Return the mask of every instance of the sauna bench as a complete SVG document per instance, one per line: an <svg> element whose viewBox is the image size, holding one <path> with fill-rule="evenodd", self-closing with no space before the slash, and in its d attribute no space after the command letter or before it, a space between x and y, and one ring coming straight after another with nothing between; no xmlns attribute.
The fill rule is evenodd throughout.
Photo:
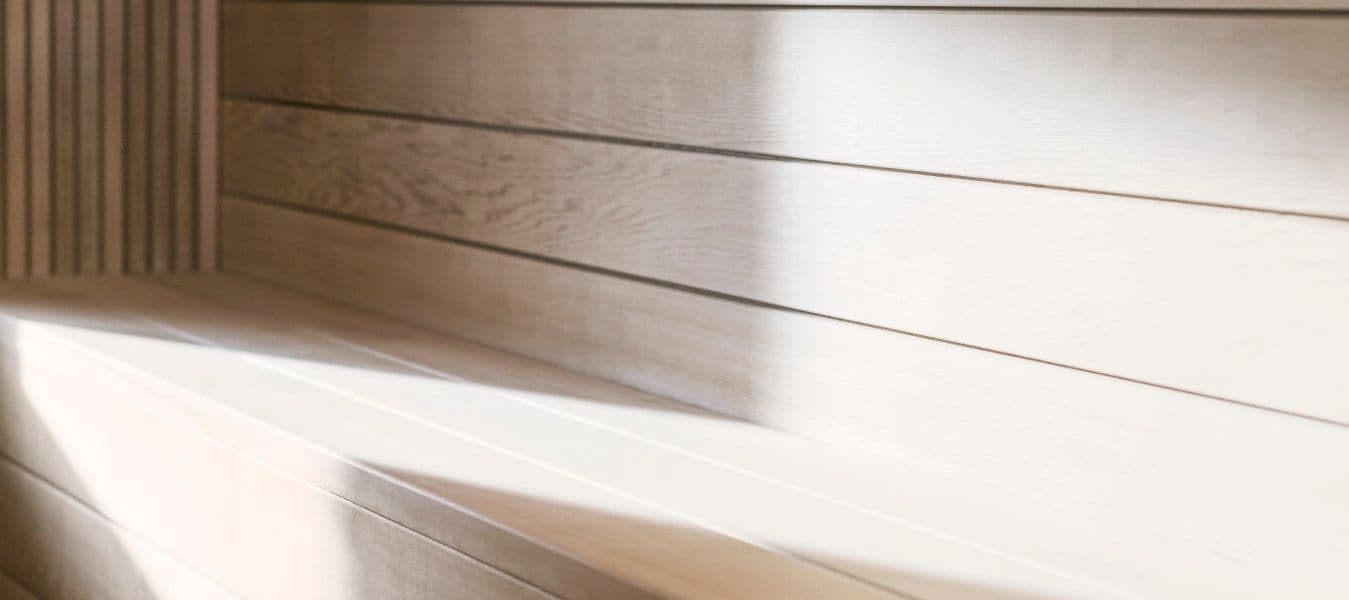
<svg viewBox="0 0 1349 600"><path fill-rule="evenodd" d="M29 537L104 562L135 547L137 570L156 574L149 585L164 597L207 597L191 586L250 597L396 597L408 593L467 598L628 598L661 597L772 598L907 598L854 575L863 572L873 581L904 576L928 598L998 598L972 583L981 572L1024 583L1027 589L1053 589L1057 575L950 539L904 517L904 511L941 505L940 491L907 489L890 461L784 434L378 317L223 274L41 280L0 284L0 330L4 338L0 514L24 515L25 501L47 512L65 510L60 533ZM897 563L920 573L951 573L951 584L894 570ZM22 539L26 532L10 518L0 534ZM23 564L24 556L0 556L0 564Z"/></svg>

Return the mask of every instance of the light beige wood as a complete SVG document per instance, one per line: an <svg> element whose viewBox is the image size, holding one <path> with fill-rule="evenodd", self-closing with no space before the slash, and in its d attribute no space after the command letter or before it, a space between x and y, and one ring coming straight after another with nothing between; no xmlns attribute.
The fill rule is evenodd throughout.
<svg viewBox="0 0 1349 600"><path fill-rule="evenodd" d="M32 323L78 346L180 390L191 390L191 397L155 398L155 394L129 393L116 396L154 404L153 415L192 413L192 428L209 430L213 438L312 482L464 550L488 563L529 575L528 579L561 587L567 597L647 597L631 584L625 589L567 564L594 565L609 578L637 582L664 597L772 597L869 598L894 597L849 578L741 540L714 532L634 497L601 486L554 466L467 434L433 426L326 384L296 376L265 357L283 347L234 346L246 354L153 339L159 334L183 339L176 327L130 337L137 320L110 321L86 316L74 323L50 312L57 304L49 297L30 302L17 290L6 295L6 312L20 312L20 339L46 339L27 327ZM95 288L87 296L128 306L149 301L155 314L168 315L178 326L186 316L213 336L230 334L236 324L199 311L188 315L141 289L129 295L114 288ZM254 329L264 338L301 351L311 361L335 355L286 343L286 336ZM35 356L81 356L82 352L32 349L26 353ZM280 436L266 433L273 427L290 433ZM97 423L86 412L80 423ZM103 381L101 389L120 389ZM102 474L113 467L89 469Z"/></svg>
<svg viewBox="0 0 1349 600"><path fill-rule="evenodd" d="M216 0L199 0L199 89L198 182L197 195L199 204L198 225L199 249L199 269L210 272L218 267L218 128L219 85L218 80L219 7Z"/></svg>
<svg viewBox="0 0 1349 600"><path fill-rule="evenodd" d="M99 297L145 308L139 312L166 325L224 347L248 349L252 361L434 428L551 468L686 519L690 524L752 541L891 589L926 598L1112 595L1107 587L1083 582L1044 568L1032 568L1008 557L965 545L820 496L825 487L809 493L649 442L611 427L599 426L475 383L424 377L426 372L294 327L286 311L273 318L252 314L251 305L221 305L183 299L180 295L130 285L100 286ZM503 360L460 342L423 347L447 353L459 349L480 364ZM645 409L671 411L688 417L725 420L691 411L670 402L647 402ZM531 365L505 360L505 367L517 366L524 375L540 371ZM771 506L731 499L773 498ZM306 360L273 360L272 356L303 356ZM236 306L249 306L249 315L236 312ZM801 526L802 514L817 525ZM777 440L791 437L774 432Z"/></svg>
<svg viewBox="0 0 1349 600"><path fill-rule="evenodd" d="M1092 195L832 166L755 160L496 132L385 118L232 101L225 104L224 157L227 189L313 209L507 248L1217 396L1349 423L1343 392L1349 385L1340 360L1349 350L1349 223ZM379 260L403 260L391 251Z"/></svg>
<svg viewBox="0 0 1349 600"><path fill-rule="evenodd" d="M224 7L224 89L228 93L706 147L884 166L899 169L1348 217L1349 172L1341 168L1349 145L1349 93L1341 83L1349 78L1349 19L1260 15L1006 11L794 11L568 8L407 4L236 3Z"/></svg>
<svg viewBox="0 0 1349 600"><path fill-rule="evenodd" d="M150 96L149 119L149 156L150 168L149 183L150 213L149 224L150 272L166 272L172 269L175 244L175 177L177 156L174 151L173 129L176 124L173 110L174 74L172 67L173 44L175 39L173 33L172 4L178 0L147 0L149 15L149 92Z"/></svg>
<svg viewBox="0 0 1349 600"><path fill-rule="evenodd" d="M544 594L347 501L279 471L254 456L241 455L145 409L149 396L161 402L191 402L179 391L114 368L32 323L10 322L9 353L20 362L7 365L11 377L20 377L26 394L6 399L6 453L131 531L247 598L330 598L346 596L380 598L546 598ZM70 366L82 369L80 379L63 375ZM134 564L117 570L121 576L135 576ZM255 434L279 435L254 425ZM214 411L216 418L237 418Z"/></svg>
<svg viewBox="0 0 1349 600"><path fill-rule="evenodd" d="M76 269L79 273L101 273L103 225L105 215L102 192L100 123L103 118L100 107L101 97L100 76L105 73L102 63L103 51L99 34L102 21L99 11L102 0L76 0L77 71L78 83L77 179L76 191L78 204L75 233ZM120 73L109 73L113 77L120 77Z"/></svg>
<svg viewBox="0 0 1349 600"><path fill-rule="evenodd" d="M27 32L27 4L23 2L7 2L3 7L6 26L3 33L4 38L5 106L4 123L5 137L4 141L5 165L4 181L6 202L4 208L5 224L4 273L6 278L16 279L26 276L28 267L27 182L29 161L27 139L29 82L27 68L28 61Z"/></svg>
<svg viewBox="0 0 1349 600"><path fill-rule="evenodd" d="M236 597L136 535L110 522L105 518L4 457L0 457L0 540L0 569L8 571L30 589L15 594L0 583L0 596L7 600L39 597L66 600L140 600L146 598L166 600L222 600Z"/></svg>
<svg viewBox="0 0 1349 600"><path fill-rule="evenodd" d="M599 0L590 4L650 4L661 5L678 4L791 6L795 5L843 7L878 7L909 8L913 7L966 8L976 7L987 8L1143 9L1190 10L1258 10L1281 11L1308 10L1336 10L1349 8L1349 4L1342 0L832 0L824 3L819 0L693 0L674 2L666 0ZM538 0L538 3L574 4L574 0ZM376 3L383 0L371 0Z"/></svg>
<svg viewBox="0 0 1349 600"><path fill-rule="evenodd" d="M52 189L51 100L51 18L51 2L36 0L28 3L29 13L29 57L29 120L28 124L29 140L29 216L29 276L44 277L52 273Z"/></svg>
<svg viewBox="0 0 1349 600"><path fill-rule="evenodd" d="M79 174L78 87L76 13L79 0L51 0L54 22L52 32L53 37L52 92L54 96L52 107L52 141L54 168L51 174L53 227L53 266L55 275L71 275L77 273L80 200L78 196Z"/></svg>
<svg viewBox="0 0 1349 600"><path fill-rule="evenodd" d="M124 101L126 65L122 57L126 42L124 17L126 9L124 0L103 0L102 25L102 57L104 71L102 95L102 199L104 207L102 263L106 272L122 272L126 265L125 227L127 220L124 192L126 160L124 129L126 107Z"/></svg>
<svg viewBox="0 0 1349 600"><path fill-rule="evenodd" d="M1243 562L1298 571L1340 552L1334 535L1320 538L1337 501L1321 505L1347 483L1341 478L1324 478L1324 459L1349 440L1342 427L819 317L764 308L244 202L225 197L225 267L563 366L807 436L885 454L916 469L893 480L932 482L920 489L955 489L929 497L933 527L1026 558L1112 583L1146 597L1199 596L1215 581L1231 581L1226 558L1239 547ZM1266 528L1260 515L1312 499L1319 505L1294 511L1316 517L1297 527L1282 519ZM1304 490L1285 497L1249 501L1248 481L1278 476L1291 478L1261 490ZM1212 541L1217 546L1162 558L1155 539L1171 539L1166 548L1179 549L1177 535ZM962 497L991 499L987 512L959 510L941 515ZM1293 441L1321 440L1296 456L1269 452ZM1212 594L1260 594L1255 579ZM1327 572L1268 580L1333 581ZM1150 575L1135 578L1107 566L1123 562L1143 561L1123 571ZM1093 523L1121 529L1108 534L1079 529ZM1011 507L1024 508L1025 515L998 513ZM1286 441L1251 446L1251 439ZM1286 563L1296 547L1308 552ZM911 503L881 505L916 510ZM1007 530L1024 523L1031 531Z"/></svg>
<svg viewBox="0 0 1349 600"><path fill-rule="evenodd" d="M902 522L917 523L976 542L980 548L997 548L1023 559L1039 559L1068 570L1062 556L1045 550L1049 545L1064 544L1062 554L1076 555L1084 548L1101 548L1103 562L1119 565L1121 556L1148 555L1157 563L1140 569L1148 583L1133 581L1120 585L1145 597L1168 597L1178 592L1157 583L1182 572L1194 587L1180 595L1258 594L1246 583L1236 584L1235 592L1219 591L1194 570L1195 556L1212 556L1208 551L1162 557L1155 543L1145 539L1130 541L1112 528L1121 524L1118 512L1111 527L1083 529L1085 519L1072 517L1057 505L1046 516L1035 511L1019 512L1027 507L1006 492L988 498L989 476L1001 481L1043 480L1033 472L1022 475L996 471L1007 465L991 466L987 456L971 456L968 438L950 434L945 426L931 432L932 421L917 422L902 438L913 443L897 455L914 458L917 464L939 462L947 467L937 474L911 463L898 463L845 455L768 430L702 413L610 384L602 384L556 370L540 369L522 360L490 355L465 344L453 344L426 332L242 284L222 276L188 279L178 277L162 280L174 287L215 300L220 306L195 311L215 315L229 312L228 307L246 307L257 319L229 325L213 322L212 336L235 336L230 345L240 345L252 332L313 331L313 336L409 367L417 373L490 388L502 396L470 411L462 404L447 412L443 401L453 392L417 392L417 387L435 385L423 380L381 380L369 370L391 367L365 367L359 375L338 369L316 369L307 375L355 392L370 390L363 396L426 420L454 428L480 422L484 415L500 414L506 429L498 433L476 428L475 432L505 446L510 435L524 438L511 446L527 453L528 439L543 440L549 449L539 454L579 472L586 470L556 440L584 440L588 444L603 444L606 438L618 433L649 447L590 453L584 462L594 463L614 454L626 457L626 463L643 465L639 472L613 467L613 485L667 504L689 503L679 491L652 493L647 478L705 482L708 487L722 490L716 510L734 510L726 498L776 498L770 507L756 504L757 513L736 515L728 522L751 529L772 516L776 507L793 515L816 514L834 543L857 544L868 535L842 526L837 518L825 518L822 511L798 508L796 492L809 491L819 498ZM1100 427L1125 429L1124 437L1139 436L1132 443L1119 440L1096 447L1082 443L1077 454L1052 457L1054 450L1026 462L1033 470L1066 459L1109 473L1136 472L1137 447L1150 445L1144 437L1168 438L1161 430L1174 427L1180 439L1204 451L1170 448L1188 464L1172 466L1182 482L1210 490L1223 511L1231 509L1221 499L1245 491L1220 491L1219 473L1235 470L1266 480L1243 469L1260 461L1266 450L1245 445L1234 431L1248 427L1290 427L1287 439L1318 439L1335 444L1348 443L1340 429L1288 420L1277 426L1258 412L1215 405L1199 399L1165 391L1130 395L1130 386L1100 382L1094 391L1052 410L1045 402L1028 403L1008 398L1008 411L1030 403L1049 410L1021 417L1042 433L1024 432L1033 438L1063 440L1061 425L1071 421L1082 429L1082 417L1093 414ZM931 582L932 588L905 588L918 597L943 597L941 584L988 582L987 562L948 554L937 544L920 555L904 557L910 574L943 572L950 576L949 582ZM754 475L762 482L782 486L775 492L720 478L706 469L694 472L676 458L695 458L705 464ZM1042 573L1031 597L1102 597L1110 594L1106 588L1049 589L1053 578ZM1285 480L1284 498L1254 500L1270 507L1298 504L1310 491L1302 487L1320 478L1303 472L1300 484ZM1156 515L1142 516L1139 502L1120 497L1112 499L1142 521L1169 520L1171 515L1191 512L1179 504L1159 507ZM1146 412L1120 408L1141 403L1168 409L1175 422L1153 424ZM1226 424L1210 438L1198 439L1186 434L1189 420ZM876 555L898 560L903 536L873 525L876 534L890 542L889 550ZM809 535L778 524L759 530L766 540ZM1006 458L1008 449L1025 447L1011 438L986 439L990 452ZM970 407L990 424L1007 422L1007 416L985 405ZM1040 380L1061 389L1079 389L1071 375ZM543 416L524 410L504 415L511 403L565 418L538 422ZM142 301L145 310L174 322L182 316L157 308L155 301ZM325 360L348 366L363 365L357 356L330 357ZM971 471L951 465L970 459L966 467L986 471L984 476L954 475ZM577 422L598 427L603 431L570 433ZM1330 449L1321 446L1304 455L1306 461L1319 462L1317 455ZM702 508L698 518L714 523L716 511ZM987 428L978 419L957 421L984 432ZM286 369L300 371L314 366L309 363L287 363ZM1037 493L1062 501L1061 491L1042 489ZM155 294L138 290L127 298L153 299ZM1004 585L987 588L1003 592L1028 588ZM998 572L1009 578L1018 570L1004 565ZM995 371L996 360L980 365L984 372ZM1167 496L1178 499L1177 491L1191 489L1178 484ZM1226 572L1225 560L1217 562L1215 574ZM1095 432L1082 431L1083 439L1100 439ZM798 547L822 548L820 539ZM1321 521L1308 522L1309 531L1323 526ZM676 454L662 458L652 447ZM428 403L414 401L418 397L436 398ZM1112 483L1128 488L1131 484L1114 479ZM1068 531L1075 542L1057 536ZM1155 479L1150 485L1168 486ZM1280 458L1295 463L1304 459ZM1251 433L1264 439L1267 433ZM1214 442L1219 437L1234 441Z"/></svg>

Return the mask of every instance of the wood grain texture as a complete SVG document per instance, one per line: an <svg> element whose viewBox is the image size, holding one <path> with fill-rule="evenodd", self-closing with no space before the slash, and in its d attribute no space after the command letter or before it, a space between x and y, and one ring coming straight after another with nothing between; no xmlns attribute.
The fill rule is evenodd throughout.
<svg viewBox="0 0 1349 600"><path fill-rule="evenodd" d="M53 168L51 107L51 33L52 27L51 0L32 0L29 4L29 91L29 149L28 157L29 189L29 276L44 277L52 273L52 241L53 237L52 200L52 176Z"/></svg>
<svg viewBox="0 0 1349 600"><path fill-rule="evenodd" d="M100 33L103 20L100 10L103 0L76 0L77 18L76 25L78 77L77 108L77 179L76 264L78 273L95 274L102 272L102 250L104 211L101 174L102 150L101 129L100 125L103 119L101 75L104 71Z"/></svg>
<svg viewBox="0 0 1349 600"><path fill-rule="evenodd" d="M669 0L596 0L588 4L682 4L689 5L784 6L803 5L807 6L919 8L925 7L942 8L1048 8L1071 9L1150 9L1173 10L1255 10L1268 11L1339 10L1349 8L1349 3L1344 0L828 0L682 0L676 3ZM505 0L504 4L518 3L523 4L574 4L576 0ZM453 4L456 0L439 0L443 4ZM369 0L370 4L388 0Z"/></svg>
<svg viewBox="0 0 1349 600"><path fill-rule="evenodd" d="M151 233L149 200L151 175L149 133L149 53L148 0L126 0L127 6L127 71L125 87L127 110L125 122L126 148L125 170L127 179L125 186L127 214L127 271L131 273L147 272L150 260L149 248Z"/></svg>
<svg viewBox="0 0 1349 600"><path fill-rule="evenodd" d="M196 12L197 0L173 0L174 42L171 53L174 58L174 112L173 145L174 165L172 198L174 205L172 226L174 230L173 271L191 271L196 266L196 184L193 173L197 164L196 97Z"/></svg>
<svg viewBox="0 0 1349 600"><path fill-rule="evenodd" d="M4 135L0 150L0 274L9 279L146 270L155 258L149 247L155 236L161 238L160 268L192 271L196 268L198 216L197 147L205 142L197 125L199 53L196 43L198 13L196 0L174 0L149 13L143 0L18 0L5 3L0 130ZM160 202L158 224L150 223L153 201ZM155 17L172 30L158 32L149 26ZM168 103L151 112L152 102Z"/></svg>
<svg viewBox="0 0 1349 600"><path fill-rule="evenodd" d="M1324 457L1345 441L1345 428L986 352L802 314L765 308L235 200L225 197L225 268L375 311L403 320L780 429L909 461L926 475L896 475L897 481L932 481L919 488L952 489L931 499L937 529L1147 597L1263 594L1292 579L1330 586L1312 595L1334 595L1333 565L1344 551L1322 517L1343 513L1332 502L1314 507L1302 503L1339 495L1345 479L1324 476ZM1026 515L958 509L942 518L940 508L959 498L982 498L995 488L996 506L1025 508ZM1252 467L1286 482L1259 489L1302 492L1245 503ZM1259 515L1291 506L1300 514L1320 515L1301 525L1261 524ZM1275 458L1268 449L1319 439L1301 458ZM1227 557L1238 548L1242 564L1261 565L1236 584ZM1156 555L1161 538L1176 555ZM1272 434L1284 442L1251 445ZM1008 530L1015 522L1040 532ZM1213 541L1196 547L1179 539Z"/></svg>
<svg viewBox="0 0 1349 600"><path fill-rule="evenodd" d="M151 383L150 390L111 395L110 404L139 403L145 413L206 433L222 445L291 473L295 478L355 500L393 506L387 517L405 523L408 507L420 507L415 521L425 535L462 548L488 563L537 575L529 580L566 584L566 597L892 598L866 585L777 552L709 530L627 495L463 432L435 426L380 404L380 399L294 369L294 361L268 358L283 347L256 344L273 340L286 346L287 333L254 328L238 333L239 320L228 311L206 311L121 280L104 287L86 287L88 281L66 280L62 290L84 290L84 298L132 313L108 318L87 311L70 313L59 302L6 289L6 312L17 315L30 364L93 353ZM228 465L193 465L197 451L136 424L123 426L137 435L98 432L106 418L75 418L80 402L59 409L57 395L66 389L35 375L45 393L38 403L77 441L71 453L107 483L142 479L135 471L164 469L98 452L73 452L84 447L138 445L178 448L193 476L180 475L125 488L158 490L172 480L226 479L207 496L243 515L253 515L254 499L239 497L238 490L257 490L257 510L286 516L308 515L324 524L328 511L268 503L269 484L238 485ZM391 542L342 544L339 540L316 540L325 552L367 551L377 560ZM337 369L355 377L380 375L360 369L342 369L341 356L316 347L300 350L311 360L337 359ZM37 327L79 347L63 352L42 352L46 337L32 330ZM315 580L335 592L342 589L343 571ZM384 560L401 564L419 554L393 549ZM136 411L109 407L108 411L134 421ZM604 575L584 578L576 566L590 566ZM491 594L429 594L425 597L487 597ZM212 528L220 517L187 520ZM330 597L326 594L298 593L280 597ZM114 382L102 382L100 390L123 389ZM626 589L605 583L605 579L629 582ZM447 391L472 397L474 389ZM157 387L174 390L168 395L152 393ZM406 575L422 575L423 569L411 568ZM427 568L428 578L445 570Z"/></svg>
<svg viewBox="0 0 1349 600"><path fill-rule="evenodd" d="M1349 224L1320 219L1119 198L823 165L757 160L516 134L243 102L226 102L224 126L225 188L312 209L626 273L1341 422L1349 422L1343 391L1349 384L1340 362L1349 345Z"/></svg>
<svg viewBox="0 0 1349 600"><path fill-rule="evenodd" d="M173 403L193 405L193 391L177 388L80 346L70 336L101 337L78 327L64 334L43 323L5 316L5 343L10 386L22 383L27 393L5 397L4 454L152 544L245 598L333 598L348 594L376 598L547 598L544 594L395 523L276 468L256 456L233 451L210 438L210 421L195 423L180 416L193 408L154 412L151 407ZM275 437L280 432L248 422L255 435ZM136 577L134 561L109 576ZM197 408L227 421L240 416ZM81 379L59 375L78 367ZM43 500L32 510L42 510L51 502ZM94 565L113 572L116 565Z"/></svg>
<svg viewBox="0 0 1349 600"><path fill-rule="evenodd" d="M203 271L214 271L219 265L218 216L218 159L219 83L218 79L219 11L217 0L199 0L198 25L199 51L198 129L199 148L197 174L199 269Z"/></svg>
<svg viewBox="0 0 1349 600"><path fill-rule="evenodd" d="M3 5L5 25L4 32L4 123L5 137L3 144L5 170L3 179L5 203L4 207L5 241L3 270L5 278L14 279L26 277L28 269L28 101L29 97L27 29L27 2L8 2Z"/></svg>
<svg viewBox="0 0 1349 600"><path fill-rule="evenodd" d="M102 17L102 59L104 68L102 98L102 150L103 250L102 263L106 272L123 272L126 265L126 225L128 220L125 197L126 153L125 128L126 121L125 104L127 66L125 61L126 27L126 0L103 0Z"/></svg>
<svg viewBox="0 0 1349 600"><path fill-rule="evenodd" d="M78 271L79 223L79 147L78 130L79 108L78 104L79 76L77 65L78 40L76 29L78 0L52 0L53 6L53 111L52 115L54 168L52 172L53 253L55 275L72 275Z"/></svg>
<svg viewBox="0 0 1349 600"><path fill-rule="evenodd" d="M1235 429L1292 427L1277 438L1333 444L1349 443L1341 430L1293 420L1268 422L1258 411L1233 411L1202 400L1166 392L1143 395L1120 404L1170 406L1173 423L1108 406L1123 397L1108 392L1111 386L1058 406L1126 432L1115 435L1165 437L1161 429L1186 432L1188 418L1227 424L1202 438L1177 436L1199 452L1172 447L1176 455L1188 457L1186 465L1172 464L1191 487L1178 485L1161 501L1168 506L1146 517L1141 502L1114 497L1128 516L1088 526L1058 509L1024 511L1012 493L989 496L989 475L1002 481L1042 481L1000 471L987 458L974 458L969 443L988 443L988 451L1006 459L1010 448L1025 448L1009 439L968 438L929 431L901 456L918 459L913 463L848 455L801 438L727 419L558 370L542 368L413 328L256 286L250 287L222 275L157 280L218 303L197 311L221 315L245 307L250 317L221 330L249 338L249 332L283 333L413 367L418 385L353 377L330 368L320 378L391 408L449 428L472 427L493 416L505 424L497 433L475 428L471 431L521 452L531 452L517 442L526 439L546 447L536 454L558 466L566 465L574 473L612 458L641 468L609 471L610 485L717 523L717 512L731 516L738 504L729 498L775 498L729 518L734 527L764 540L793 541L785 546L798 551L825 550L829 543L809 541L815 528L763 524L781 514L819 516L811 520L838 546L833 557L868 555L875 567L889 565L892 577L905 577L904 590L919 598L943 598L961 592L979 597L1107 597L1142 589L1142 597L1227 595L1215 581L1188 570L1189 565L1212 560L1210 552L1167 546L1168 557L1157 556L1158 545L1113 527L1137 519L1171 519L1190 510L1177 507L1188 488L1211 489L1215 498L1231 497L1216 474L1262 462L1248 458L1266 454L1263 448L1250 446L1232 435ZM1064 556L1081 556L1082 548L1099 548L1117 565L1149 553L1159 566L1139 569L1147 577L1107 577L1119 587L1093 586L1090 579L1057 576L1043 571L1030 581L1016 578L1039 561L1059 568L1058 575L1099 570L1099 564L1083 569ZM1143 464L1157 459L1140 457L1136 449L1147 444L1116 443L1078 445L1079 452L1052 451L1026 460L1043 468L1062 459L1107 472L1137 472L1130 464ZM891 520L868 533L848 526L849 520L819 507L804 509L800 492ZM1273 508L1299 505L1319 476L1310 472L1282 479L1291 487L1253 502ZM947 533L948 540L974 541L973 547L1020 559L1022 567L956 551L929 538L916 544L919 530ZM435 376L459 383L454 389L486 385L493 393L453 408L444 399L456 393L423 379ZM695 480L721 492L710 506L681 491L652 491L653 482L675 479L683 489ZM1031 438L1065 441L1060 430L1066 414L1052 408L1029 420L1045 432ZM1332 448L1315 444L1279 459L1322 463ZM573 447L606 444L614 433L641 443L618 450L567 451ZM933 471L917 465L971 461L967 466L986 475L962 477L954 466ZM887 541L874 553L857 553L858 545L871 534ZM383 371L350 354L326 360ZM988 422L1007 421L987 404L975 409ZM755 482L719 476L713 467L755 476ZM1178 593L1175 569L1189 580L1191 592ZM896 523L916 526L905 534L894 529ZM933 422L913 423L914 430L931 429ZM602 431L575 430L577 424L595 427ZM1073 548L1056 555L1045 547ZM698 458L697 469L679 459ZM137 303L163 317L168 312ZM158 297L143 291L132 298ZM1083 439L1102 440L1083 430ZM1245 587L1237 595L1260 593ZM1128 386L1118 386L1115 393L1127 394ZM1218 560L1216 574L1227 570Z"/></svg>
<svg viewBox="0 0 1349 600"><path fill-rule="evenodd" d="M67 600L140 600L147 598L166 600L227 600L235 596L135 535L109 521L101 515L4 457L0 457L0 536L6 543L0 545L0 568L22 582L26 589L16 592L0 582L0 596L8 600L23 600L37 597Z"/></svg>
<svg viewBox="0 0 1349 600"><path fill-rule="evenodd" d="M1349 63L1338 59L1349 50L1349 18L1326 17L969 11L618 10L595 8L287 3L234 3L224 7L224 89L228 93L715 148L865 164L918 171L1347 217L1349 116L1339 108L1349 102Z"/></svg>
<svg viewBox="0 0 1349 600"><path fill-rule="evenodd" d="M171 270L175 245L175 182L177 157L174 152L174 128L176 124L173 100L175 74L172 68L174 43L172 9L176 0L147 0L149 16L149 132L149 222L150 226L149 247L149 272L166 272Z"/></svg>

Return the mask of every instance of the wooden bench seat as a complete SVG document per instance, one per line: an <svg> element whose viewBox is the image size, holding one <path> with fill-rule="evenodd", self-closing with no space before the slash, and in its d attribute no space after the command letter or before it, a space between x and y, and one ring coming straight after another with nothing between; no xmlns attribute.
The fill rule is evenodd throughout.
<svg viewBox="0 0 1349 600"><path fill-rule="evenodd" d="M48 558L98 555L105 564L131 560L150 575L116 584L126 598L149 585L157 597L201 597L201 581L244 597L575 598L692 597L743 598L998 598L1137 597L1134 592L1036 558L1086 547L1084 539L1121 539L1108 523L1069 522L1000 495L996 487L975 495L924 456L881 457L807 440L230 275L212 274L144 278L99 277L3 284L0 296L6 393L0 418L7 524L29 520L24 495L59 493L89 516L73 520ZM1349 450L1336 429L1308 421L1298 440L1279 449L1291 457ZM58 566L42 564L42 553L0 553L0 569L58 586ZM1254 572L1236 580L1241 586L1265 581L1314 596L1343 582L1277 580ZM1159 546L1157 555L1185 557L1183 545ZM956 524L983 532L982 538L953 534ZM1332 495L1342 488L1334 476L1318 485ZM1121 554L1124 566L1146 564L1147 557ZM108 597L107 585L99 595L60 592L61 597ZM1338 498L1307 498L1317 507Z"/></svg>
<svg viewBox="0 0 1349 600"><path fill-rule="evenodd" d="M942 494L905 485L900 464L854 454L384 320L223 275L158 278L88 278L5 285L1 299L5 345L4 468L45 480L138 541L160 549L233 593L251 597L365 597L578 598L683 597L956 598L1112 595L1110 589L950 537L906 516L930 513Z"/></svg>

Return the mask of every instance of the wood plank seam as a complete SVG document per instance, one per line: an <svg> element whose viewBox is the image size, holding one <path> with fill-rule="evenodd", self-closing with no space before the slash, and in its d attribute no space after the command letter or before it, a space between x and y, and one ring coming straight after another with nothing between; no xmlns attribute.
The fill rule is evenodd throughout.
<svg viewBox="0 0 1349 600"><path fill-rule="evenodd" d="M34 471L27 465L19 459L0 450L0 459L38 484L58 495L82 512L105 522L118 531L120 535L126 536L159 552L172 560L178 565L207 581L214 582L214 579L202 572L193 565L179 561L175 555L136 532L123 527L98 508L88 504L81 499L71 494L43 475ZM236 593L231 595L239 597Z"/></svg>
<svg viewBox="0 0 1349 600"><path fill-rule="evenodd" d="M1099 196L1121 198L1278 215L1297 216L1344 222L1349 222L1349 217L1332 214L1239 205L1083 188L900 168L858 163L681 144L576 131L511 125L366 108L336 103L320 103L225 91L220 94L220 100L245 102L393 119L515 134L544 136L557 138L672 151L747 159L833 166L926 177L1078 193ZM247 3L278 4L278 0L241 0ZM279 0L280 3L305 2L310 0ZM332 0L313 0L322 3ZM227 3L240 0L222 0Z"/></svg>
<svg viewBox="0 0 1349 600"><path fill-rule="evenodd" d="M277 367L242 353L241 359L258 367L352 400L451 436L476 444L494 451L604 490L674 516L694 526L801 562L907 600L916 600L912 595L884 584L862 578L788 549L704 522L695 517L655 503L617 488L589 479L518 453L507 448L444 427L413 414L395 410L364 396L307 376ZM176 335L210 347L229 350L211 340L169 324L158 321L150 317L137 316Z"/></svg>
<svg viewBox="0 0 1349 600"><path fill-rule="evenodd" d="M450 243L566 268L573 269L738 303L835 321L932 341L1108 378L1177 392L1276 414L1314 421L1341 427L1349 427L1348 422L1211 394L1068 364L885 326L733 295L605 268L454 237L339 213L329 212L236 190L224 189L226 195L248 202L376 228L400 234ZM263 281L249 274L230 270L226 267L231 273ZM341 299L323 298L341 303Z"/></svg>
<svg viewBox="0 0 1349 600"><path fill-rule="evenodd" d="M431 543L445 551L472 561L507 579L517 582L550 597L557 596L491 564L413 529L403 523L371 510L332 490L322 487L247 454L237 454L240 458L258 465L280 476L327 495ZM366 472L391 484L406 488L449 509L474 514L471 510L454 504L440 497L426 493L411 484L391 478L369 466L347 458L289 431L245 413L232 409L224 409L230 418L250 423L258 428L295 441L353 469ZM212 401L193 390L170 381L154 373L126 363L115 357L84 347L53 332L47 332L53 340L77 353L124 373L157 386L175 391L184 397L205 405L214 405ZM220 348L214 344L190 333L141 315L129 315L134 319L144 322L171 334L197 340L210 346ZM187 433L213 446L233 453L234 449L195 430ZM13 461L4 454L0 452L0 456ZM158 416L150 415L153 419L162 420Z"/></svg>

